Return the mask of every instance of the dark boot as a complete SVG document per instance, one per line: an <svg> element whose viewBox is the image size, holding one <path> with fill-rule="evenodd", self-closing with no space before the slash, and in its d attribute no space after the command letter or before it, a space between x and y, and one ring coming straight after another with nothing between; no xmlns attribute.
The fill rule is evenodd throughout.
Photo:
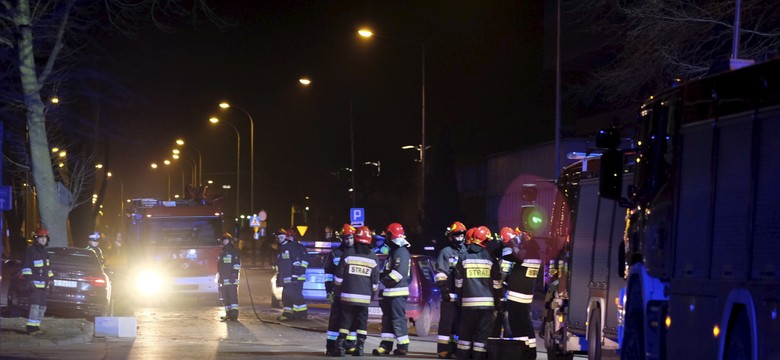
<svg viewBox="0 0 780 360"><path fill-rule="evenodd" d="M27 325L26 328L26 333L29 334L33 334L37 332L40 332L40 327Z"/></svg>
<svg viewBox="0 0 780 360"><path fill-rule="evenodd" d="M391 352L393 344L393 342L389 341L382 341L379 346L379 347L373 350L372 354L376 356L385 355L389 355Z"/></svg>
<svg viewBox="0 0 780 360"><path fill-rule="evenodd" d="M352 353L353 356L363 356L364 354L364 349L365 337L358 337L355 344L354 350Z"/></svg>
<svg viewBox="0 0 780 360"><path fill-rule="evenodd" d="M408 353L408 348L409 344L398 344L396 349L393 352L394 355L403 356L407 355Z"/></svg>
<svg viewBox="0 0 780 360"><path fill-rule="evenodd" d="M231 309L228 313L228 315L232 321L237 321L238 319L239 311L236 309Z"/></svg>
<svg viewBox="0 0 780 360"><path fill-rule="evenodd" d="M326 350L325 354L326 356L330 356L333 355L333 350L334 352L336 340L332 340L328 339L327 341L326 339Z"/></svg>
<svg viewBox="0 0 780 360"><path fill-rule="evenodd" d="M344 357L345 355L345 350L344 346L345 338L339 337L336 341L334 350L333 351L331 356L338 357Z"/></svg>

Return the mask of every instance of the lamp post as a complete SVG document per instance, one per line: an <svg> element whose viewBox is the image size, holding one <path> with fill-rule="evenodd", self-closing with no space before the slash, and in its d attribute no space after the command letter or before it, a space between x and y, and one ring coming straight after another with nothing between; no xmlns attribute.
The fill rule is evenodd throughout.
<svg viewBox="0 0 780 360"><path fill-rule="evenodd" d="M241 107L233 105L223 101L218 106L223 109L228 109L232 107L236 108L240 110L246 114L249 119L250 123L250 212L254 212L255 208L254 207L254 122L252 117L250 113L245 109Z"/></svg>
<svg viewBox="0 0 780 360"><path fill-rule="evenodd" d="M353 101L350 95L349 104L349 114L350 136L350 152L351 162L350 166L351 172L351 193L352 207L355 208L356 206L356 193L357 191L356 186L355 176L356 171L355 164L354 124L353 119ZM310 86L312 82L309 78L302 77L298 80L300 84L306 87Z"/></svg>
<svg viewBox="0 0 780 360"><path fill-rule="evenodd" d="M421 190L420 209L421 229L424 216L425 182L426 170L426 158L424 149L427 149L426 144L426 133L425 82L425 44L374 33L369 29L362 29L358 30L358 35L367 39L374 37L382 38L402 43L413 44L420 46L421 52L421 144L420 148L421 178Z"/></svg>
<svg viewBox="0 0 780 360"><path fill-rule="evenodd" d="M167 200L170 200L170 182L171 184L170 178L170 174L167 170L166 172L167 178ZM156 169L158 168L158 164L154 163L151 163L150 165L152 169ZM164 160L167 161L169 160Z"/></svg>
<svg viewBox="0 0 780 360"><path fill-rule="evenodd" d="M198 160L196 168L197 170L197 175L193 177L195 178L193 186L200 186L202 182L202 156L201 151L197 148L193 148L198 154ZM186 142L182 139L180 138L176 140L176 144L180 146L184 146ZM194 162L194 158L192 158L193 163Z"/></svg>
<svg viewBox="0 0 780 360"><path fill-rule="evenodd" d="M237 137L236 163L236 213L235 211L236 221L237 221L240 214L240 209L239 205L240 199L240 183L239 185L240 177L240 135L238 130L233 124L225 123L234 129ZM215 117L211 117L209 120L212 124L216 124L221 123L219 119Z"/></svg>

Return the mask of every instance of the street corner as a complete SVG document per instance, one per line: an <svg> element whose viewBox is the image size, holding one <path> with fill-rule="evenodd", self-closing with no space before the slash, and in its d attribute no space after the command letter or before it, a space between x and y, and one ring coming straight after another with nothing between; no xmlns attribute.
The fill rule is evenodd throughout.
<svg viewBox="0 0 780 360"><path fill-rule="evenodd" d="M26 318L15 317L17 318L4 318L0 319L0 336L2 339L2 344L0 344L0 350L7 349L37 347L53 345L58 345L88 343L93 341L94 329L93 323L84 319L49 318L45 318L42 323L40 332L33 335L26 333Z"/></svg>

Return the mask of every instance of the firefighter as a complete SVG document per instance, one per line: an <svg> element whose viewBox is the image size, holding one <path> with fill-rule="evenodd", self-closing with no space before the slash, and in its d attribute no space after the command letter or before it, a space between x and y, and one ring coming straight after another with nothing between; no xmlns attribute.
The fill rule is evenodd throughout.
<svg viewBox="0 0 780 360"><path fill-rule="evenodd" d="M506 290L507 298L506 308L509 320L509 327L512 339L521 341L522 353L518 359L536 359L536 337L531 318L531 305L533 298L535 284L537 280L541 264L540 250L538 246L527 233L518 228L513 230L505 226L500 233L507 250L501 261L501 270L507 286Z"/></svg>
<svg viewBox="0 0 780 360"><path fill-rule="evenodd" d="M378 290L379 274L380 269L378 257L373 252L371 246L372 237L370 229L365 226L361 226L354 236L354 251L344 257L336 270L334 277L334 287L341 304L341 320L338 338L336 343L334 356L345 356L345 343L352 329L356 332L357 337L352 356L363 356L364 346L367 335L368 309L373 293Z"/></svg>
<svg viewBox="0 0 780 360"><path fill-rule="evenodd" d="M237 321L239 312L238 295L239 275L241 267L240 251L236 248L235 244L236 240L232 237L230 233L225 233L217 239L223 246L218 258L218 275L220 292L225 310L225 316L221 317L221 321Z"/></svg>
<svg viewBox="0 0 780 360"><path fill-rule="evenodd" d="M486 359L487 355L486 343L494 320L494 309L500 311L500 300L503 295L500 267L485 248L487 243L491 240L490 230L483 226L475 229L471 238L467 245L466 250L456 268L455 283L461 308L461 320L459 326L459 335L457 359Z"/></svg>
<svg viewBox="0 0 780 360"><path fill-rule="evenodd" d="M91 250L97 255L97 257L102 265L105 265L105 261L102 250L99 246L99 241L102 235L98 232L94 232L88 236L89 240L88 241L88 246L85 248Z"/></svg>
<svg viewBox="0 0 780 360"><path fill-rule="evenodd" d="M280 321L286 321L294 319L305 319L307 316L307 307L302 292L305 279L305 272L308 265L306 249L300 243L295 240L295 234L293 229L287 230L281 229L277 234L277 238L279 242L279 252L277 258L278 273L277 280L277 286L283 287L282 297L283 309L283 314L276 319Z"/></svg>
<svg viewBox="0 0 780 360"><path fill-rule="evenodd" d="M406 309L407 298L409 294L409 282L411 262L408 248L410 244L406 241L403 227L398 223L390 223L385 232L385 237L391 241L385 241L390 250L383 269L380 274L380 280L385 287L382 291L382 298L379 303L382 311L381 336L382 340L378 348L372 351L373 355L388 355L391 351L395 340L397 347L393 352L394 355L407 355L410 341L407 330Z"/></svg>
<svg viewBox="0 0 780 360"><path fill-rule="evenodd" d="M455 357L457 346L457 327L460 312L456 304L456 297L454 283L455 278L454 274L456 266L462 254L465 250L465 234L467 230L463 223L456 221L447 230L447 235L449 239L448 246L444 248L439 252L435 266L436 275L435 276L436 284L440 291L442 299L440 313L438 331L437 350L438 358L442 359Z"/></svg>
<svg viewBox="0 0 780 360"><path fill-rule="evenodd" d="M27 248L22 270L22 274L31 286L29 315L26 325L26 332L29 334L41 334L40 326L47 308L47 290L54 275L51 269L50 264L49 256L46 250L49 242L49 235L47 229L39 228L33 236L33 245Z"/></svg>
<svg viewBox="0 0 780 360"><path fill-rule="evenodd" d="M327 331L326 350L326 355L330 356L335 354L335 345L339 335L339 331L341 324L341 301L334 293L334 275L339 264L343 258L354 252L354 242L355 228L349 224L344 224L340 235L337 237L341 242L340 246L330 252L327 257L324 268L325 276L325 286L328 300L331 304ZM346 339L345 345L346 349L354 351L355 345L356 333L350 332Z"/></svg>

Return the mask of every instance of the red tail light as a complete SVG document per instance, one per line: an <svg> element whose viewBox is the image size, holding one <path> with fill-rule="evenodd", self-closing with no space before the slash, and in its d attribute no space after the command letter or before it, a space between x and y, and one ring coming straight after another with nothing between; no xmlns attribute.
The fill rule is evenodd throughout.
<svg viewBox="0 0 780 360"><path fill-rule="evenodd" d="M101 276L102 277L85 277L85 280L89 282L91 285L99 287L106 287L107 283L106 279L105 278Z"/></svg>

